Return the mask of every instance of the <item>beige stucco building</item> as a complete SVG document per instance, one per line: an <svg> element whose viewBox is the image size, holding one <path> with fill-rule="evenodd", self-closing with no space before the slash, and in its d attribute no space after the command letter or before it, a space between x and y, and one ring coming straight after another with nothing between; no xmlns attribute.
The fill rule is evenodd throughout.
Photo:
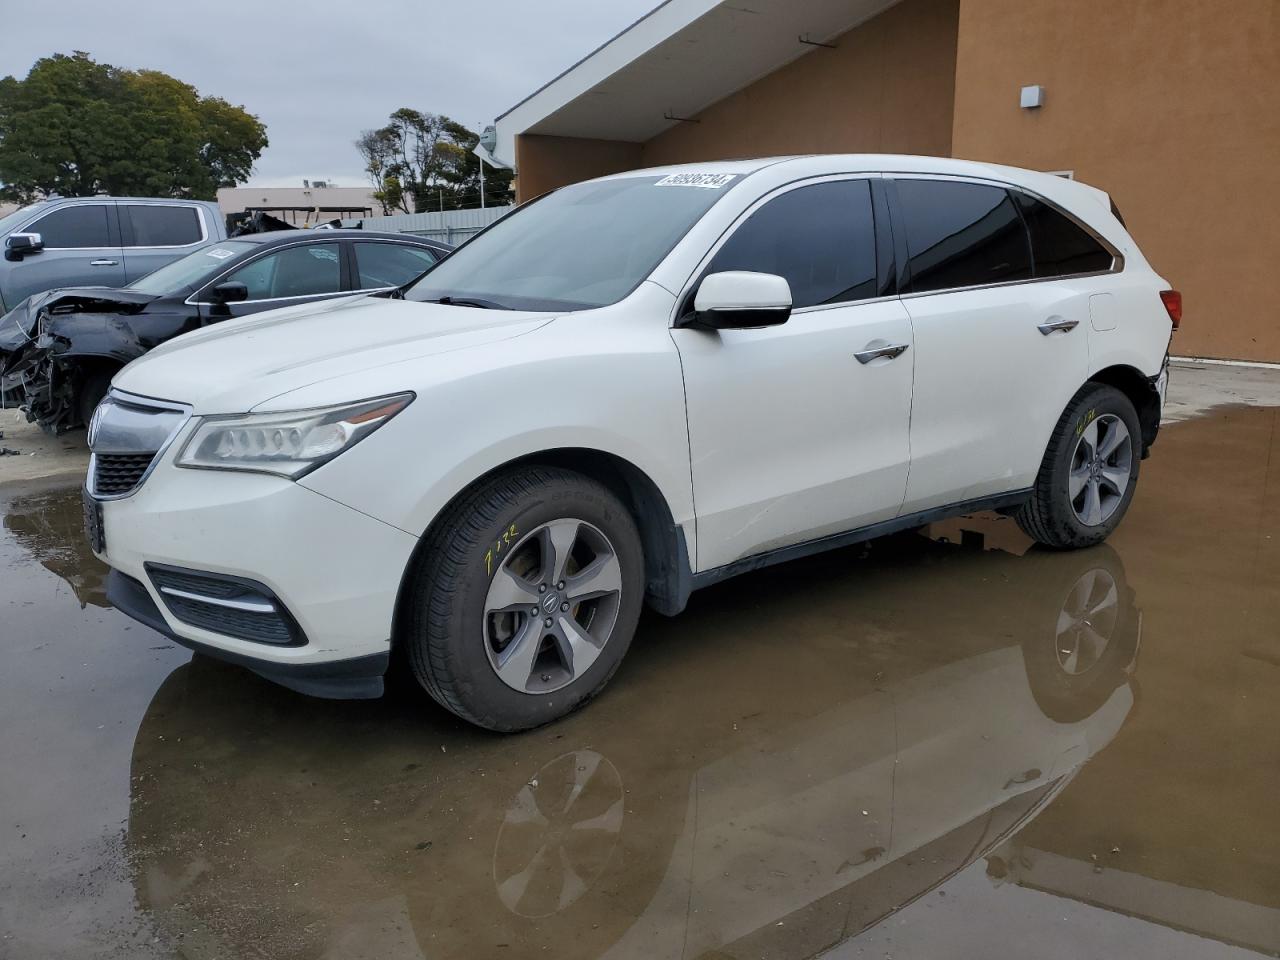
<svg viewBox="0 0 1280 960"><path fill-rule="evenodd" d="M319 186L312 184L298 187L258 187L250 186L222 188L217 191L217 201L223 215L242 212L248 209L265 208L278 210L277 216L301 226L310 226L340 217L355 217L381 215L381 205L372 195L372 188L367 186L350 187Z"/></svg>
<svg viewBox="0 0 1280 960"><path fill-rule="evenodd" d="M749 4L712 0L670 0L496 120L496 155L515 163L521 200L569 182L630 168L686 161L813 152L892 152L953 156L1070 173L1111 193L1148 258L1186 298L1186 318L1174 344L1178 354L1280 361L1280 326L1271 309L1265 278L1280 247L1280 183L1272 171L1280 150L1280 6L1273 0L1072 0L754 0ZM1043 106L1020 107L1021 87L1042 86Z"/></svg>

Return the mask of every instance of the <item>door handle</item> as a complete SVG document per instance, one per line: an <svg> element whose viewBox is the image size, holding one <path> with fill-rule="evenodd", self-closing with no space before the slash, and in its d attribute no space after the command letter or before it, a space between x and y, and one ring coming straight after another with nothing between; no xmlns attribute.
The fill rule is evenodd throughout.
<svg viewBox="0 0 1280 960"><path fill-rule="evenodd" d="M871 348L869 344L867 349L855 353L854 357L862 364L866 364L878 358L894 359L903 353L908 349L909 344L890 344Z"/></svg>
<svg viewBox="0 0 1280 960"><path fill-rule="evenodd" d="M1069 332L1079 325L1079 320L1058 317L1057 319L1052 319L1038 325L1037 329L1044 335L1047 336L1056 331Z"/></svg>
<svg viewBox="0 0 1280 960"><path fill-rule="evenodd" d="M90 266L111 266L118 265L118 261L111 259L95 259L90 262Z"/></svg>

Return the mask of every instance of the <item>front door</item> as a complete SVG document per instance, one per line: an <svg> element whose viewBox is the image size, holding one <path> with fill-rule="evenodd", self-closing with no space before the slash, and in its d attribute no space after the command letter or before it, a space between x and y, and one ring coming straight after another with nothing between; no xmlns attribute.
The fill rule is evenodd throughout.
<svg viewBox="0 0 1280 960"><path fill-rule="evenodd" d="M697 567L704 571L755 554L896 517L903 500L908 473L913 351L910 318L897 298L878 299L876 243L870 184L866 179L825 180L788 188L757 205L721 245L702 274L743 269L785 276L791 287L794 311L786 323L766 329L709 331L686 327L672 330L684 369L697 526ZM897 355L870 355L891 346Z"/></svg>
<svg viewBox="0 0 1280 960"><path fill-rule="evenodd" d="M344 288L340 241L293 244L258 257L210 283L210 287L222 283L244 283L249 296L245 301L215 306L207 305L211 298L208 288L201 292L202 309L209 322L252 314L261 311L306 303L310 301L349 295Z"/></svg>
<svg viewBox="0 0 1280 960"><path fill-rule="evenodd" d="M122 287L125 282L122 252L114 219L114 208L110 201L85 201L57 207L23 228L21 232L40 234L43 245L42 251L26 255L21 262L10 265L8 286L5 295L8 305L13 306L26 297L55 288L86 286Z"/></svg>

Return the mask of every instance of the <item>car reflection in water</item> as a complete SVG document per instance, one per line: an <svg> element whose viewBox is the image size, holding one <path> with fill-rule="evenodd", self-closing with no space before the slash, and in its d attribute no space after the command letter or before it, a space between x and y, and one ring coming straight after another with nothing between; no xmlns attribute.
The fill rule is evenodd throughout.
<svg viewBox="0 0 1280 960"><path fill-rule="evenodd" d="M59 490L15 498L8 504L4 519L4 527L30 556L69 585L74 593L82 609L89 605L109 609L105 594L105 579L108 568L94 556L83 533L79 488L71 491Z"/></svg>
<svg viewBox="0 0 1280 960"><path fill-rule="evenodd" d="M989 547L1020 538L1003 519L953 520L927 531L745 577L699 596L684 619L647 619L625 670L592 709L527 735L494 738L405 696L373 704L333 704L297 697L233 668L198 658L170 676L157 693L136 738L128 841L140 903L194 956L255 948L266 955L417 957L808 957L849 938L919 897L1014 833L1065 788L1081 765L1113 739L1134 704L1129 680L1139 643L1140 617L1117 553L1105 546L1074 554L1014 553Z"/></svg>

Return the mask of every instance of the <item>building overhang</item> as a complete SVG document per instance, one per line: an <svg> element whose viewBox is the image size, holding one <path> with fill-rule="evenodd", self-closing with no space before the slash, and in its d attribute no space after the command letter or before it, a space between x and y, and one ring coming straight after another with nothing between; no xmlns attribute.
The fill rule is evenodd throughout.
<svg viewBox="0 0 1280 960"><path fill-rule="evenodd" d="M821 46L894 5L900 0L668 0L495 120L495 156L504 163L515 164L515 137L526 134L639 142L646 141L803 55L824 52Z"/></svg>

